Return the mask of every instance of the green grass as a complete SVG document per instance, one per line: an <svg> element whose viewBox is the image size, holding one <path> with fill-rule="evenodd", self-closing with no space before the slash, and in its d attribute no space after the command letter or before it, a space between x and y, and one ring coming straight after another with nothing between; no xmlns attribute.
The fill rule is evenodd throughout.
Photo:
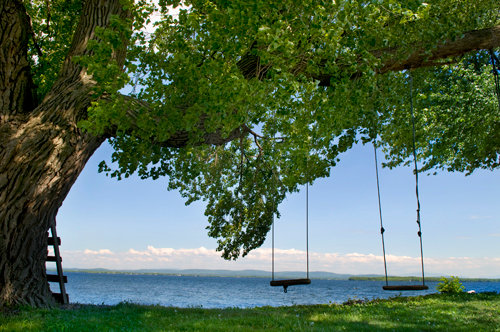
<svg viewBox="0 0 500 332"><path fill-rule="evenodd" d="M397 297L387 300L355 301L342 305L336 304L307 306L275 307L264 307L249 309L213 309L146 306L124 303L113 306L71 305L65 308L37 309L26 307L5 309L0 309L0 331L239 331L405 331L500 331L500 294L465 294L454 295L433 294L421 297Z"/></svg>

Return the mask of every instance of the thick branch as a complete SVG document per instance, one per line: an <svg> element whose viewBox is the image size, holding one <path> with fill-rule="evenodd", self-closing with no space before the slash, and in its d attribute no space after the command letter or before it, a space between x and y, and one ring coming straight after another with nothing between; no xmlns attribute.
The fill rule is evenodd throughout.
<svg viewBox="0 0 500 332"><path fill-rule="evenodd" d="M377 72L384 73L391 71L398 71L410 68L416 68L442 65L449 62L447 59L482 49L485 50L500 47L500 25L485 29L471 31L464 33L462 37L453 41L449 41L439 45L434 49L429 52L423 48L418 49L405 59L398 59L397 56L399 49L384 49L371 52L375 56L383 61ZM258 68L261 67L258 56L249 54L241 58L238 64L241 72L247 78L259 77L257 73ZM310 77L319 81L321 86L329 86L332 74L324 72ZM307 66L305 61L301 61L297 67L292 70L293 74L304 73L307 75ZM353 74L353 78L359 77L361 73Z"/></svg>
<svg viewBox="0 0 500 332"><path fill-rule="evenodd" d="M24 5L18 0L0 1L0 124L8 121L10 116L29 113L33 110L36 105L36 98L28 61L27 56L29 33L30 29L29 24L29 18L26 13Z"/></svg>
<svg viewBox="0 0 500 332"><path fill-rule="evenodd" d="M398 71L409 68L416 68L430 66L434 66L438 63L436 61L458 56L471 52L479 50L486 50L498 47L500 46L500 25L491 28L472 31L466 33L460 38L454 41L449 41L436 47L429 55L425 53L425 50L420 49L413 53L406 60L400 61L387 61L380 70L381 73L392 71Z"/></svg>
<svg viewBox="0 0 500 332"><path fill-rule="evenodd" d="M376 57L382 59L382 65L378 68L377 72L381 74L393 71L402 71L400 70L444 65L451 63L447 59L463 55L473 51L492 49L500 46L500 25L491 28L471 31L464 33L462 37L453 41L449 41L439 45L429 52L422 48L418 49L405 59L398 59L397 56L400 50L396 49L389 49L374 51L371 53ZM330 86L332 75L325 73L325 74L313 77L320 82L319 86ZM351 77L355 78L359 77L363 73L356 73Z"/></svg>
<svg viewBox="0 0 500 332"><path fill-rule="evenodd" d="M131 133L134 131L139 129L136 125L138 116L141 111L149 112L151 109L151 105L144 101L139 100L133 97L123 95L127 109L127 115L131 120L130 122L132 126L129 131ZM203 140L198 144L223 145L248 133L244 128L236 128L226 137L222 135L221 131L217 131L212 133L208 133L204 135ZM164 147L181 148L190 144L190 136L188 131L183 130L179 130L164 141L157 141L153 139L153 143ZM117 127L112 127L104 134L108 137L115 137L117 132ZM204 131L204 120L202 117L198 126L199 131Z"/></svg>
<svg viewBox="0 0 500 332"><path fill-rule="evenodd" d="M376 57L385 59L378 71L381 74L393 71L400 71L406 69L411 69L449 64L450 62L444 60L454 57L460 56L474 51L492 49L500 46L500 25L491 28L471 31L464 33L462 37L453 41L449 41L439 45L434 49L429 52L421 48L417 50L405 59L397 59L398 49L379 50L371 53ZM332 75L324 74L313 78L320 81L320 86L329 86ZM359 77L360 72L353 77ZM388 54L394 57L387 57Z"/></svg>

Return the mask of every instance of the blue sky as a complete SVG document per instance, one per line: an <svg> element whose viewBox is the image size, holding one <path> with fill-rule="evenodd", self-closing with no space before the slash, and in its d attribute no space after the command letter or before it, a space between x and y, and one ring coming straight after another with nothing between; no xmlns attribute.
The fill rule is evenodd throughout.
<svg viewBox="0 0 500 332"><path fill-rule="evenodd" d="M154 268L206 268L241 269L252 268L270 270L270 236L262 248L236 262L225 262L215 250L217 242L207 236L203 201L186 207L178 192L166 190L167 180L141 180L136 177L118 181L97 172L97 164L111 155L112 150L106 142L92 157L69 194L58 214L58 233L63 238L62 252L65 267L125 269ZM459 173L441 173L436 176L420 175L421 213L426 271L430 275L441 274L475 277L500 277L500 215L498 200L500 196L500 178L497 172L479 170L469 177ZM309 203L311 270L358 274L383 272L382 254L372 145L358 145L342 156L340 164L332 170L330 178L317 180L309 189ZM389 274L398 275L418 275L420 266L416 219L416 209L414 179L410 168L402 167L392 170L380 169L381 190ZM277 270L305 270L305 190L288 198L281 207L282 217L276 223Z"/></svg>

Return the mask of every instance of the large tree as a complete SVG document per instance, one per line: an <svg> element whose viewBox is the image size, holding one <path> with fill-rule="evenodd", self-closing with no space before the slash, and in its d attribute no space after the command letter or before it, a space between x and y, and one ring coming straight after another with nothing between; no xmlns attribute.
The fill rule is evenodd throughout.
<svg viewBox="0 0 500 332"><path fill-rule="evenodd" d="M179 189L189 202L198 199L206 200L210 235L219 239L219 249L225 258L237 258L262 244L281 200L299 185L327 175L341 153L349 148L360 137L372 137L383 126L388 129L388 114L397 108L392 87L405 78L399 71L456 62L462 54L500 46L497 0L443 1L424 2L415 0L327 1L186 1L177 19L166 15L169 7L178 5L180 1L159 1L160 12L164 14L153 35L141 30L153 8L141 1L115 0L0 0L0 304L21 303L44 305L53 303L45 273L47 232L66 196L90 157L104 140L109 139L115 150L111 165L101 164L101 170L119 178L136 172L143 177L169 176L171 188ZM135 88L125 96L120 93L128 82ZM421 76L430 75L422 68Z"/></svg>

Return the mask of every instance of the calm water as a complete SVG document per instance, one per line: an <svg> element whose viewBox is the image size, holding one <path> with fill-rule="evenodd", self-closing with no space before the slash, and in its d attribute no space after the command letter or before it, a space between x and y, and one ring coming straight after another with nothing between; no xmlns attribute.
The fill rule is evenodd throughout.
<svg viewBox="0 0 500 332"><path fill-rule="evenodd" d="M123 301L144 304L159 304L165 306L217 308L234 307L281 306L299 304L323 304L331 302L341 303L349 299L362 299L385 298L401 294L405 296L435 293L437 282L429 282L429 291L422 291L388 292L381 289L383 282L369 281L323 280L312 280L312 285L302 286L292 286L288 288L288 293L283 293L282 287L270 287L268 279L256 278L208 277L141 275L105 274L73 273L67 272L68 280L67 289L71 302L113 305ZM467 290L474 290L478 292L491 291L500 292L500 282L463 282Z"/></svg>

